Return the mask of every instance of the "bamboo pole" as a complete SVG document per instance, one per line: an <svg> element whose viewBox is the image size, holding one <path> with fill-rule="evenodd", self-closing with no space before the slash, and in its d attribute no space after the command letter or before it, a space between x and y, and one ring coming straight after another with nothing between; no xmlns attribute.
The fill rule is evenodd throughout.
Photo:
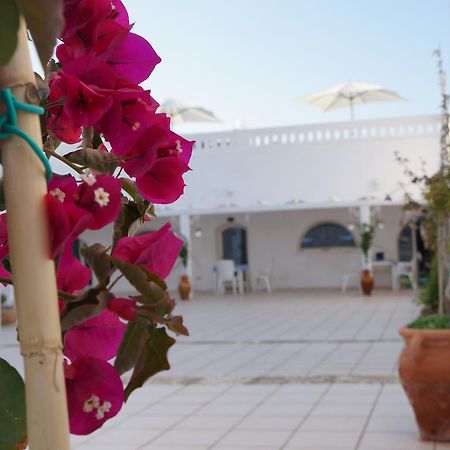
<svg viewBox="0 0 450 450"><path fill-rule="evenodd" d="M2 155L5 193L8 216L8 227L15 296L17 305L20 347L24 359L26 390L27 425L30 450L66 450L70 448L61 338L54 264L49 257L48 225L43 201L46 185L42 164L23 140L14 136L2 142ZM25 83L35 83L28 46L25 24L23 20L20 25L17 48L8 65L0 68L0 88L11 87L19 100L25 101ZM33 114L18 112L18 126L42 146L39 119Z"/></svg>

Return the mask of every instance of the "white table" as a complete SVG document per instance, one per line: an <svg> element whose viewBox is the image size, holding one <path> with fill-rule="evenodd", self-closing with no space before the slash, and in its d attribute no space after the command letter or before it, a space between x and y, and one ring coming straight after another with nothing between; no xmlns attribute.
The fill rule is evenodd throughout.
<svg viewBox="0 0 450 450"><path fill-rule="evenodd" d="M372 267L374 271L376 268L384 268L388 269L389 272L390 270L391 283L391 287L394 291L398 289L398 287L396 277L396 272L395 268L396 266L395 262L387 260L382 260L380 261L373 261L372 263Z"/></svg>

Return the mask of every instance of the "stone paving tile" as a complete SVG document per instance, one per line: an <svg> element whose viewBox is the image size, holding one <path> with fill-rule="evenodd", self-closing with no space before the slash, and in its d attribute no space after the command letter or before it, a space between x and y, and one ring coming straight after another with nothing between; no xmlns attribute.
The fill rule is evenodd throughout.
<svg viewBox="0 0 450 450"><path fill-rule="evenodd" d="M73 449L94 450L295 450L322 450L326 449L365 450L450 450L450 445L426 443L419 440L411 407L400 385L395 382L397 357L403 345L397 330L417 314L417 306L411 302L409 292L378 292L370 299L362 298L355 292L345 293L326 291L293 291L264 295L212 297L201 295L192 301L180 303L178 312L183 314L191 333L189 338L179 337L179 343L169 353L172 369L157 375L154 381L133 394L119 415L89 437L72 437ZM0 335L0 356L5 357L20 368L21 363L15 328L3 329Z"/></svg>
<svg viewBox="0 0 450 450"><path fill-rule="evenodd" d="M398 433L376 432L366 432L364 435L358 450L379 450L383 449L396 450L434 450L434 444L429 442L423 442L419 440L416 433Z"/></svg>
<svg viewBox="0 0 450 450"><path fill-rule="evenodd" d="M322 430L318 431L303 431L301 430L293 435L285 447L286 450L301 449L307 449L311 450L319 448L327 448L332 449L347 450L355 448L356 445L360 436L360 431L326 431Z"/></svg>

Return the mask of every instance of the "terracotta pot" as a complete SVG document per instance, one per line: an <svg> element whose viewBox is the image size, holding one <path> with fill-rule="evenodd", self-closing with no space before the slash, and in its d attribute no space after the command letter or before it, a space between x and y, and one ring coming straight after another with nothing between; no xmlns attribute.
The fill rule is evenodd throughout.
<svg viewBox="0 0 450 450"><path fill-rule="evenodd" d="M403 387L413 407L422 439L429 441L450 441L450 330L424 330L401 328L400 333L405 342L405 346L400 356L399 367L399 372Z"/></svg>
<svg viewBox="0 0 450 450"><path fill-rule="evenodd" d="M15 307L2 307L1 310L1 321L2 325L16 324L17 316Z"/></svg>
<svg viewBox="0 0 450 450"><path fill-rule="evenodd" d="M190 295L191 289L191 284L188 275L184 275L180 277L180 280L178 288L179 293L182 300L188 300Z"/></svg>
<svg viewBox="0 0 450 450"><path fill-rule="evenodd" d="M364 295L370 296L372 292L374 284L374 279L369 270L363 270L362 272L361 281L361 285Z"/></svg>

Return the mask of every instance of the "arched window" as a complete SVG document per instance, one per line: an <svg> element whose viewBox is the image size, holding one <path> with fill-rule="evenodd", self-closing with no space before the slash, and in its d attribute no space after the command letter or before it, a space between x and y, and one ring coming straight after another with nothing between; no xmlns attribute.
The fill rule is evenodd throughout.
<svg viewBox="0 0 450 450"><path fill-rule="evenodd" d="M344 247L351 247L355 246L354 238L348 229L341 225L334 223L322 223L313 227L306 232L301 243L301 248L321 248Z"/></svg>

